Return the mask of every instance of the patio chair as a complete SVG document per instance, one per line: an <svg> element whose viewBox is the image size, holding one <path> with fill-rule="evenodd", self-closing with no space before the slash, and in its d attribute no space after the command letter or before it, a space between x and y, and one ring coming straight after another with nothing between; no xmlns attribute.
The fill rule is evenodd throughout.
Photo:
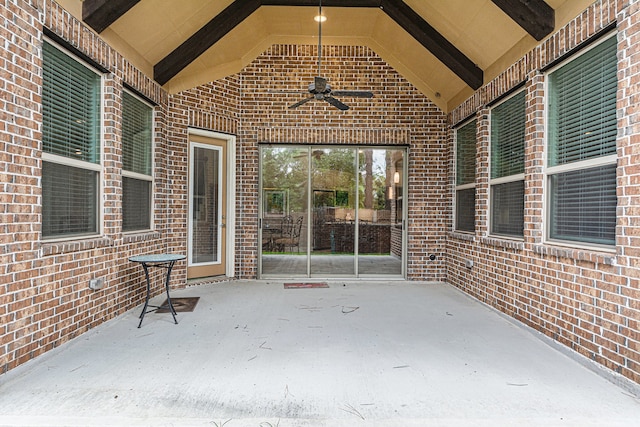
<svg viewBox="0 0 640 427"><path fill-rule="evenodd" d="M304 216L300 216L294 223L292 218L290 216L284 219L282 228L283 232L282 237L275 240L275 245L279 251L284 252L289 248L291 252L295 246L299 254L300 250L299 246L302 224L304 220Z"/></svg>

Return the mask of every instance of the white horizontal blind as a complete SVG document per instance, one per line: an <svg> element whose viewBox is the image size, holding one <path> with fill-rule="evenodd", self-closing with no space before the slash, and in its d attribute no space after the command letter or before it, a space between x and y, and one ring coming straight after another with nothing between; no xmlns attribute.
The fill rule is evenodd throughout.
<svg viewBox="0 0 640 427"><path fill-rule="evenodd" d="M151 228L152 172L152 148L153 144L152 137L153 111L152 107L125 91L123 95L123 111L122 115L123 137L123 231L147 230Z"/></svg>
<svg viewBox="0 0 640 427"><path fill-rule="evenodd" d="M617 203L616 188L616 164L586 169L551 175L551 183L550 232L552 237L557 239L588 242L597 244L610 245L615 244L616 208Z"/></svg>
<svg viewBox="0 0 640 427"><path fill-rule="evenodd" d="M42 94L43 122L42 213L42 238L54 238L98 234L99 205L100 147L100 114L101 76L46 41L43 46L43 90Z"/></svg>
<svg viewBox="0 0 640 427"><path fill-rule="evenodd" d="M611 37L555 71L549 75L549 140L548 144L549 188L549 238L554 239L608 245L615 245L616 208L617 204L616 187L616 165L615 161L617 128L616 109L617 79L617 37Z"/></svg>
<svg viewBox="0 0 640 427"><path fill-rule="evenodd" d="M614 154L616 150L617 119L616 114L617 70L616 38L612 37L550 74L549 79L549 139L548 166L554 166Z"/></svg>
<svg viewBox="0 0 640 427"><path fill-rule="evenodd" d="M491 176L492 180L500 178L498 182L491 182L491 223L490 229L492 234L519 237L523 236L524 224L524 176L525 120L525 91L521 91L492 109L491 114Z"/></svg>
<svg viewBox="0 0 640 427"><path fill-rule="evenodd" d="M469 188L467 189L461 189L456 191L456 225L455 223L456 230L472 232L475 231L475 188Z"/></svg>
<svg viewBox="0 0 640 427"><path fill-rule="evenodd" d="M43 114L43 150L48 153L98 164L100 163L100 140L99 135L100 123L99 119L100 109L100 76L49 43L45 42L43 46L43 96L42 100Z"/></svg>
<svg viewBox="0 0 640 427"><path fill-rule="evenodd" d="M42 212L43 216L42 232L43 238L76 236L96 233L98 228L97 216L98 173L93 171L50 162L43 162L42 172L43 202Z"/></svg>
<svg viewBox="0 0 640 427"><path fill-rule="evenodd" d="M125 91L123 95L123 169L129 171L150 176L152 164L152 119L153 111L151 107Z"/></svg>
<svg viewBox="0 0 640 427"><path fill-rule="evenodd" d="M525 95L524 91L520 91L515 95L491 110L491 178L497 178L524 173L524 147L525 125Z"/></svg>
<svg viewBox="0 0 640 427"><path fill-rule="evenodd" d="M473 120L461 127L456 132L456 217L455 226L456 230L472 232L475 230L475 196L476 140L476 120Z"/></svg>
<svg viewBox="0 0 640 427"><path fill-rule="evenodd" d="M476 119L457 129L456 136L456 185L463 185L475 182L476 152Z"/></svg>
<svg viewBox="0 0 640 427"><path fill-rule="evenodd" d="M123 231L146 230L151 229L151 194L152 182L128 177L123 177Z"/></svg>
<svg viewBox="0 0 640 427"><path fill-rule="evenodd" d="M494 234L517 237L522 237L524 228L524 180L517 180L515 181L492 185L491 188L491 232Z"/></svg>

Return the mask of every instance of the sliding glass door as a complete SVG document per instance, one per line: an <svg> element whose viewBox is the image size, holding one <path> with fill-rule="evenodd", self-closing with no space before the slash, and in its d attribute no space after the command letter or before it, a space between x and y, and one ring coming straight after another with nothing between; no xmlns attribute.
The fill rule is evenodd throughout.
<svg viewBox="0 0 640 427"><path fill-rule="evenodd" d="M406 150L371 147L301 146L261 146L260 261L260 277L287 277L342 278L374 276L403 276L405 238L403 200L404 196L404 161Z"/></svg>
<svg viewBox="0 0 640 427"><path fill-rule="evenodd" d="M312 148L310 181L311 182L313 219L311 254L310 272L312 276L329 277L348 277L355 276L355 253L356 249L355 208L357 201L356 151L352 148Z"/></svg>
<svg viewBox="0 0 640 427"><path fill-rule="evenodd" d="M386 149L364 148L359 150L359 207L357 215L358 233L358 272L360 276L403 275L404 222L403 201L404 196L402 184L404 180L403 171L405 149Z"/></svg>
<svg viewBox="0 0 640 427"><path fill-rule="evenodd" d="M263 147L261 154L261 227L260 234L262 276L279 275L304 277L308 275L308 233L309 229L308 200L309 150L302 147Z"/></svg>

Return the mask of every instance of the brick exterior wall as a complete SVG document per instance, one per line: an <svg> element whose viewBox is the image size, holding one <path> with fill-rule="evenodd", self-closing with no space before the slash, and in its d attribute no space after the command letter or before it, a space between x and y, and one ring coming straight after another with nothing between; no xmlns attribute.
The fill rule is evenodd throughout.
<svg viewBox="0 0 640 427"><path fill-rule="evenodd" d="M157 84L134 68L101 40L51 0L3 0L0 5L2 53L0 93L2 114L0 120L0 372L4 372L35 357L140 304L144 297L142 268L127 261L129 256L145 253L166 251L170 242L165 231L170 212L172 194L166 191L171 180L173 149L165 143L167 128L166 106L169 97ZM43 26L109 71L104 78L104 113L102 171L103 233L99 238L56 243L43 242L41 238L41 130L42 58ZM156 231L135 235L122 233L122 189L121 100L124 83L156 103L156 137L154 211ZM104 277L105 287L95 292L88 288L89 279ZM162 292L161 276L154 272L154 293ZM177 280L184 280L184 272L177 271Z"/></svg>
<svg viewBox="0 0 640 427"><path fill-rule="evenodd" d="M450 114L450 122L454 124L473 114L478 119L477 131L478 139L476 183L476 232L472 235L451 231L447 242L448 282L486 303L532 327L581 354L636 382L640 382L640 272L638 265L640 224L638 217L639 150L637 100L640 79L635 71L638 66L637 45L640 23L640 10L637 2L605 0L596 3L482 88ZM615 252L597 251L545 244L542 226L544 220L543 203L543 171L545 155L545 75L541 69L566 55L597 34L615 25L618 31L618 114L619 120L618 143L618 221ZM525 228L523 241L494 238L489 233L489 111L485 106L523 82L526 91L525 168ZM450 187L453 193L454 177L453 156L454 136L450 133ZM473 268L466 267L467 260L473 261Z"/></svg>
<svg viewBox="0 0 640 427"><path fill-rule="evenodd" d="M637 102L638 92L638 58L634 51L639 30L640 12L638 2L606 0L597 3L477 92L447 116L367 47L323 47L323 72L335 89L364 89L374 91L374 99L344 99L353 108L345 113L315 101L293 111L285 108L303 96L272 92L306 88L316 73L317 46L274 45L236 75L170 96L52 0L0 0L2 59L0 63L0 279L0 372L7 371L142 303L144 297L142 268L127 261L130 256L152 252L185 252L187 239L187 129L191 127L236 135L236 241L235 278L256 278L258 249L258 148L260 143L359 144L408 147L408 239L407 278L418 280L444 280L631 380L640 382L640 296L638 186L640 180ZM619 53L618 221L616 253L596 252L546 245L542 236L545 76L539 70L614 22L618 27ZM41 241L41 106L43 26L109 71L104 78L103 178L102 182L103 232L99 238L57 243ZM525 186L525 233L522 242L488 236L489 178L488 174L489 110L485 105L525 81L527 106ZM121 228L122 172L121 100L125 84L156 103L154 183L154 232L123 235ZM474 114L478 120L477 229L473 235L452 232L453 170L453 134L449 127ZM184 261L174 268L173 285L186 286L186 270ZM90 291L88 281L95 277L105 278L103 290ZM153 275L153 294L162 293L161 271ZM472 269L465 266L467 259L474 262Z"/></svg>
<svg viewBox="0 0 640 427"><path fill-rule="evenodd" d="M237 134L236 193L236 278L253 278L257 276L258 247L259 143L312 144L360 144L384 146L409 146L408 206L409 218L407 275L409 279L444 280L445 276L443 257L447 226L449 201L446 186L447 149L446 142L446 115L367 47L332 46L323 48L323 73L335 89L371 90L376 96L372 99L343 99L352 108L343 113L325 103L315 101L291 111L288 106L303 98L306 94L283 94L282 91L305 90L316 74L317 46L274 45L238 74L234 86L227 81L219 81L172 96L170 111L172 117L183 117L178 126L173 119L172 131L176 135L171 144L177 150L187 153L186 126L202 127L212 130ZM213 116L220 115L232 118L230 128L204 126L193 121L187 113L197 106L200 114ZM240 101L237 110L225 106L236 100ZM181 185L186 185L186 173L183 173ZM438 255L435 261L428 259L431 253Z"/></svg>

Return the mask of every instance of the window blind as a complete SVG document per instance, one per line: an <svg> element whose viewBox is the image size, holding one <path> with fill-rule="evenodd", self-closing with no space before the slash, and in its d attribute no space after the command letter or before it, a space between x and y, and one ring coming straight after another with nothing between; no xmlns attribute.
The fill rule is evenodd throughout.
<svg viewBox="0 0 640 427"><path fill-rule="evenodd" d="M565 164L608 156L616 153L617 115L616 105L617 85L617 38L611 37L550 74L549 79L549 126L548 165L561 167L549 176L549 238L554 239L608 245L615 245L616 205L616 162L596 166L588 164L576 170L562 170Z"/></svg>
<svg viewBox="0 0 640 427"><path fill-rule="evenodd" d="M525 93L522 91L505 101L491 110L491 178L497 178L524 173L524 149L525 127Z"/></svg>
<svg viewBox="0 0 640 427"><path fill-rule="evenodd" d="M456 230L472 232L475 231L475 188L456 190Z"/></svg>
<svg viewBox="0 0 640 427"><path fill-rule="evenodd" d="M551 175L550 184L551 209L550 216L551 237L564 240L586 242L598 244L611 245L615 244L616 208L617 203L616 188L616 164L586 169Z"/></svg>
<svg viewBox="0 0 640 427"><path fill-rule="evenodd" d="M100 140L99 135L100 123L99 119L100 105L100 76L50 44L45 42L43 46L43 93L42 97L43 119L43 150L49 153L93 163L100 164Z"/></svg>
<svg viewBox="0 0 640 427"><path fill-rule="evenodd" d="M474 120L458 129L456 133L456 185L463 185L475 182L476 150L476 120Z"/></svg>
<svg viewBox="0 0 640 427"><path fill-rule="evenodd" d="M522 237L524 228L524 181L522 177L524 170L525 126L525 92L521 91L510 98L493 108L491 112L491 179L503 178L499 184L491 184L490 193L491 212L490 229L492 234L517 237ZM505 178L511 181L506 182Z"/></svg>
<svg viewBox="0 0 640 427"><path fill-rule="evenodd" d="M43 79L42 100L43 116L42 135L44 152L73 160L73 166L48 160L43 161L42 172L42 233L44 238L62 237L95 234L99 232L98 222L99 188L98 181L100 174L92 164L100 164L100 114L101 76L47 42L43 46Z"/></svg>
<svg viewBox="0 0 640 427"><path fill-rule="evenodd" d="M153 112L152 108L132 95L127 92L123 92L123 169L129 171L138 173L151 176L152 160L152 116Z"/></svg>
<svg viewBox="0 0 640 427"><path fill-rule="evenodd" d="M147 230L151 228L150 218L151 206L151 191L152 183L148 181L125 177L123 177L123 231Z"/></svg>
<svg viewBox="0 0 640 427"><path fill-rule="evenodd" d="M515 181L491 186L491 207L492 211L491 218L491 233L508 236L515 236L519 237L523 236L524 224L524 180Z"/></svg>
<svg viewBox="0 0 640 427"><path fill-rule="evenodd" d="M548 162L549 166L555 166L616 153L617 118L616 113L617 72L616 38L612 37L550 74L549 79L549 139Z"/></svg>
<svg viewBox="0 0 640 427"><path fill-rule="evenodd" d="M98 231L97 226L97 204L98 172L68 166L49 162L43 162L42 171L43 204L42 211L43 220L42 233L44 238L65 235L71 236L76 235L94 234Z"/></svg>

